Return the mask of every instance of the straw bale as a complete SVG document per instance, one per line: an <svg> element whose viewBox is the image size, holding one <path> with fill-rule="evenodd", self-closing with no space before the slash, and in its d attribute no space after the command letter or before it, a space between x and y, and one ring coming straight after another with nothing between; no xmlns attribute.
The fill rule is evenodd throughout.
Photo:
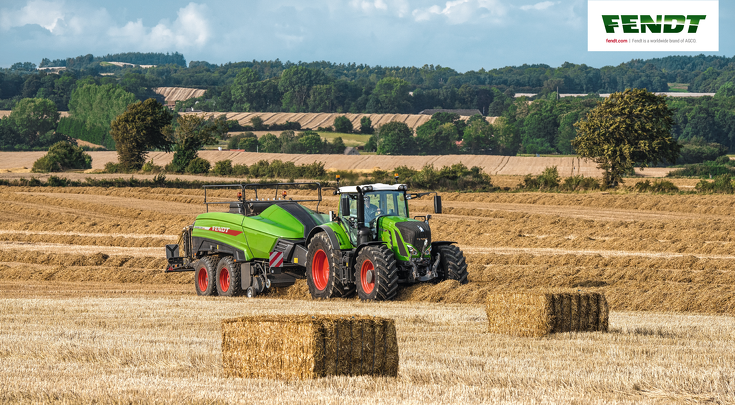
<svg viewBox="0 0 735 405"><path fill-rule="evenodd" d="M488 323L488 332L523 337L541 337L552 333L594 331L607 331L609 310L604 295L597 293L586 293L578 292L570 293L548 292L525 292L521 293L500 293L487 295L486 308Z"/></svg>
<svg viewBox="0 0 735 405"><path fill-rule="evenodd" d="M337 375L355 375L398 376L398 346L394 321L390 319L364 316L348 316L302 315L298 316L253 316L224 320L222 324L222 347L224 372L226 376L247 378L306 379Z"/></svg>

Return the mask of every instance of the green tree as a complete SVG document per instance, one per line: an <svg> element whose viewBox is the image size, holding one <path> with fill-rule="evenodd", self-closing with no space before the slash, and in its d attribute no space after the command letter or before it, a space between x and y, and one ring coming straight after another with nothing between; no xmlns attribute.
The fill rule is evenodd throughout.
<svg viewBox="0 0 735 405"><path fill-rule="evenodd" d="M92 160L91 156L83 151L82 148L67 141L60 141L50 147L46 155L34 162L32 170L35 172L57 172L72 169L90 169Z"/></svg>
<svg viewBox="0 0 735 405"><path fill-rule="evenodd" d="M303 145L303 153L312 154L318 154L323 152L323 143L321 138L318 133L309 131L303 134L303 136L298 139L298 142Z"/></svg>
<svg viewBox="0 0 735 405"><path fill-rule="evenodd" d="M166 107L154 99L149 99L143 102L137 102L128 106L125 112L117 116L110 125L112 135L115 141L118 154L118 159L124 170L139 170L145 162L148 149L162 149L169 153L172 143L166 135L171 124L172 114Z"/></svg>
<svg viewBox="0 0 735 405"><path fill-rule="evenodd" d="M715 98L724 98L735 97L735 83L731 82L727 82L721 86L717 91L715 95Z"/></svg>
<svg viewBox="0 0 735 405"><path fill-rule="evenodd" d="M307 106L307 100L313 86L328 84L329 79L323 71L319 69L313 69L302 66L293 66L282 72L278 86L279 90L283 93L282 104L284 110L294 112L299 112L305 110Z"/></svg>
<svg viewBox="0 0 735 405"><path fill-rule="evenodd" d="M337 154L343 154L346 147L341 137L337 137L332 140L330 147L331 150L330 153Z"/></svg>
<svg viewBox="0 0 735 405"><path fill-rule="evenodd" d="M370 97L367 108L369 112L382 113L409 113L412 109L409 92L411 87L409 83L402 79L394 77L386 77L378 81Z"/></svg>
<svg viewBox="0 0 735 405"><path fill-rule="evenodd" d="M20 135L27 140L25 143L30 146L36 146L41 136L55 129L59 121L60 115L54 102L47 99L26 98L19 101L13 108L9 118Z"/></svg>
<svg viewBox="0 0 735 405"><path fill-rule="evenodd" d="M89 128L96 127L109 128L111 122L119 115L126 111L127 107L131 104L137 101L134 94L124 90L122 87L110 84L102 85L97 85L93 83L85 83L78 87L72 92L68 107L73 118L83 121Z"/></svg>
<svg viewBox="0 0 735 405"><path fill-rule="evenodd" d="M217 139L225 137L228 130L227 122L223 120L207 119L197 115L183 115L176 118L175 125L168 128L166 132L169 142L174 145L174 156L171 165L171 169L176 172L181 172L187 170L192 162L198 157L198 150L202 147L207 144L215 143ZM201 168L201 162L197 161L196 168Z"/></svg>
<svg viewBox="0 0 735 405"><path fill-rule="evenodd" d="M377 153L383 155L412 155L417 154L417 149L416 142L413 136L413 132L405 123L393 121L385 124L379 128L377 136L378 138Z"/></svg>
<svg viewBox="0 0 735 405"><path fill-rule="evenodd" d="M246 112L254 110L250 109L255 105L257 105L259 100L262 96L260 87L257 84L261 79L258 72L250 68L245 68L238 72L231 88L231 93L233 104L233 110Z"/></svg>
<svg viewBox="0 0 735 405"><path fill-rule="evenodd" d="M281 153L281 142L279 138L274 134L268 133L259 139L259 148L260 152L267 153Z"/></svg>
<svg viewBox="0 0 735 405"><path fill-rule="evenodd" d="M465 152L472 154L491 154L497 147L496 141L494 135L494 128L480 115L476 115L471 117L467 126L464 131L462 146Z"/></svg>
<svg viewBox="0 0 735 405"><path fill-rule="evenodd" d="M258 139L256 135L252 133L247 133L249 134L241 139L238 143L238 149L242 149L248 152L259 152L259 143Z"/></svg>
<svg viewBox="0 0 735 405"><path fill-rule="evenodd" d="M428 121L417 129L416 142L421 153L431 155L440 155L457 153L457 147L456 143L459 139L459 135L456 127L453 123L449 122L443 124L433 119Z"/></svg>
<svg viewBox="0 0 735 405"><path fill-rule="evenodd" d="M513 123L505 117L498 117L493 125L498 145L497 154L505 156L515 156L519 151L521 143L519 132Z"/></svg>
<svg viewBox="0 0 735 405"><path fill-rule="evenodd" d="M360 122L360 132L363 134L372 134L374 131L372 125L371 119L367 116L362 116Z"/></svg>
<svg viewBox="0 0 735 405"><path fill-rule="evenodd" d="M351 133L353 129L352 123L350 119L343 115L344 116L339 116L335 118L333 124L335 132L342 133Z"/></svg>
<svg viewBox="0 0 735 405"><path fill-rule="evenodd" d="M625 173L631 172L636 164L646 167L657 162L675 162L679 156L680 146L671 135L671 128L673 124L672 112L667 105L665 96L658 96L644 89L628 89L621 93L614 93L600 103L587 115L586 119L576 124L578 135L571 143L581 157L590 158L604 171L604 181L609 186L617 186Z"/></svg>

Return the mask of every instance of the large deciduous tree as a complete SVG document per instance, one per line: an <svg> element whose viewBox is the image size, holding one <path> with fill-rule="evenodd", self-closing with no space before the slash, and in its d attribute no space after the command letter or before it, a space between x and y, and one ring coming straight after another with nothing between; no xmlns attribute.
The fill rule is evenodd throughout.
<svg viewBox="0 0 735 405"><path fill-rule="evenodd" d="M19 101L13 108L9 118L13 123L15 128L26 141L26 145L35 146L38 142L40 137L50 131L55 129L59 121L60 115L54 102L50 100L41 98L26 98Z"/></svg>
<svg viewBox="0 0 735 405"><path fill-rule="evenodd" d="M97 127L108 128L113 120L119 115L124 112L129 105L137 101L135 95L125 90L120 86L111 84L99 85L92 83L86 83L79 86L72 92L69 104L69 109L73 118L83 121L88 128Z"/></svg>
<svg viewBox="0 0 735 405"><path fill-rule="evenodd" d="M600 103L588 114L586 119L575 124L578 135L571 143L581 157L590 158L604 171L604 180L607 185L613 187L620 183L624 174L632 171L635 164L644 167L660 162L675 162L679 156L680 146L670 133L673 123L672 112L667 105L665 96L658 96L644 89L628 89L621 93L614 93Z"/></svg>
<svg viewBox="0 0 735 405"><path fill-rule="evenodd" d="M226 134L228 130L228 126L224 117L205 119L203 117L195 115L184 115L176 117L175 126L167 128L168 141L174 145L175 153L172 162L173 171L180 172L184 171L192 161L197 157L199 149L205 145L215 142L217 138L223 138Z"/></svg>
<svg viewBox="0 0 735 405"><path fill-rule="evenodd" d="M377 153L383 155L413 155L417 154L417 149L415 140L413 136L413 132L405 123L393 121L385 124L380 127L376 138L378 138Z"/></svg>
<svg viewBox="0 0 735 405"><path fill-rule="evenodd" d="M119 162L126 171L140 169L145 162L148 149L162 149L170 153L172 143L165 134L172 121L172 113L164 106L154 99L149 99L143 102L137 102L128 106L125 112L116 117L110 124L112 137L115 141Z"/></svg>

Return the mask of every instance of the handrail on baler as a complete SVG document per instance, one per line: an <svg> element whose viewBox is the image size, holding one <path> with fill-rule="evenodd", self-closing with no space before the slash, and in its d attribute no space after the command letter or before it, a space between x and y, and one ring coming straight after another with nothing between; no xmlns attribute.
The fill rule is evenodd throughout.
<svg viewBox="0 0 735 405"><path fill-rule="evenodd" d="M204 203L207 207L207 213L209 204L253 203L251 202L274 201L305 202L317 202L316 211L318 213L319 204L322 200L322 188L320 182L293 182L291 183L246 183L215 185L204 185ZM306 185L316 186L318 193L318 199L305 199L297 200L289 199L287 200L278 196L279 188L283 186L304 186ZM212 202L207 200L207 188L236 188L238 187L241 189L241 197L236 201ZM275 195L273 199L259 199L258 194L258 189L267 188L271 188L275 186ZM246 189L252 189L255 195L255 199L246 199Z"/></svg>

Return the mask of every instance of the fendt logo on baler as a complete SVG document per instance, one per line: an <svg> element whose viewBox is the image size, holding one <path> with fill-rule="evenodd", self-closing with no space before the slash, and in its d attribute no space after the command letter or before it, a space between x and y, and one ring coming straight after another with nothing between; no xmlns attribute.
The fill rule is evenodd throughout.
<svg viewBox="0 0 735 405"><path fill-rule="evenodd" d="M209 227L196 226L193 228L209 231L226 234L231 236L235 236L239 235L243 232L241 231L236 231L226 227L219 227L215 226Z"/></svg>
<svg viewBox="0 0 735 405"><path fill-rule="evenodd" d="M616 33L615 28L619 28L622 24L622 33L657 33L674 34L683 32L689 21L687 34L696 34L701 21L706 19L707 15L657 15L655 19L649 15L602 15L603 22L605 27L606 33Z"/></svg>

